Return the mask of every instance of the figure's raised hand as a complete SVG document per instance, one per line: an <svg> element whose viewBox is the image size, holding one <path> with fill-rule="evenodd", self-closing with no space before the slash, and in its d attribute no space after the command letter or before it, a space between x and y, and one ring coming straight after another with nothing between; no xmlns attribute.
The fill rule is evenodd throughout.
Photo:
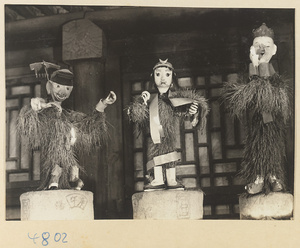
<svg viewBox="0 0 300 248"><path fill-rule="evenodd" d="M250 55L249 55L251 62L252 60L253 65L257 67L259 64L259 56L256 52L256 50L254 46L251 46L250 51Z"/></svg>
<svg viewBox="0 0 300 248"><path fill-rule="evenodd" d="M147 91L143 91L141 95L142 99L143 98L145 106L146 104L147 106L147 102L150 98L150 93Z"/></svg>
<svg viewBox="0 0 300 248"><path fill-rule="evenodd" d="M107 105L108 103L109 105L114 103L115 102L117 98L116 94L112 91L111 90L109 94L106 98L106 100L105 98L102 102Z"/></svg>
<svg viewBox="0 0 300 248"><path fill-rule="evenodd" d="M189 114L191 115L195 115L198 111L198 106L199 104L195 101L190 105L189 110Z"/></svg>
<svg viewBox="0 0 300 248"><path fill-rule="evenodd" d="M99 112L104 112L104 110L107 106L109 103L109 105L114 103L115 102L117 98L116 94L112 91L110 91L109 95L103 100L104 99L100 99L100 100L96 106L96 110Z"/></svg>

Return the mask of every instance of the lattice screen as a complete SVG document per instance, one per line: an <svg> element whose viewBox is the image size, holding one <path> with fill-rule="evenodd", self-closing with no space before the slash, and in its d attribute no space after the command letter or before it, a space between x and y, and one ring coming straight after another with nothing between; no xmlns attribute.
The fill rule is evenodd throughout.
<svg viewBox="0 0 300 248"><path fill-rule="evenodd" d="M244 130L239 121L233 120L225 110L224 106L220 101L221 88L223 87L223 82L236 79L237 74L227 74L225 75L199 76L193 77L182 77L178 79L179 86L196 89L202 93L209 101L210 113L208 117L207 128L205 132L201 134L200 131L192 127L189 121L184 121L181 123L174 123L177 131L177 148L181 155L181 162L177 167L177 175L182 181L186 188L189 189L199 187L205 192L204 205L204 218L239 218L238 196L237 193L241 193L244 183L238 180L235 176L240 164L243 146L243 141L245 137ZM133 134L133 151L135 191L142 191L144 184L144 175L146 171L145 165L147 161L147 143L150 138L148 133L141 134ZM140 95L142 91L147 90L151 93L156 92L152 85L147 81L135 81L133 80L131 84L131 96Z"/></svg>
<svg viewBox="0 0 300 248"><path fill-rule="evenodd" d="M6 181L8 184L20 182L36 181L40 179L40 155L39 151L32 152L24 139L18 139L16 131L16 121L20 110L22 106L30 104L30 99L34 97L40 97L41 91L40 82L32 82L28 79L21 79L7 80L6 85L6 177L7 175Z"/></svg>

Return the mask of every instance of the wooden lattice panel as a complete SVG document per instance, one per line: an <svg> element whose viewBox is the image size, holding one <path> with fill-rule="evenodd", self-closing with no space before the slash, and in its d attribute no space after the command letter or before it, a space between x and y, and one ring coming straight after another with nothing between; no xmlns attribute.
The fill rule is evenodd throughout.
<svg viewBox="0 0 300 248"><path fill-rule="evenodd" d="M16 132L16 122L20 109L25 105L30 104L30 99L34 97L40 97L41 93L41 86L39 82L25 82L20 79L19 81L14 79L10 81L8 79L6 86L6 160L6 168L7 184L19 182L35 181L40 179L40 156L39 151L32 152L29 148L26 139L19 137Z"/></svg>

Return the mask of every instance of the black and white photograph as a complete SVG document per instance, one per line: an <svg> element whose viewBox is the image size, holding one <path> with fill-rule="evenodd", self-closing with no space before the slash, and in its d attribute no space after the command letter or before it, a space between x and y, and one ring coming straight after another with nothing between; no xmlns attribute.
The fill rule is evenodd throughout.
<svg viewBox="0 0 300 248"><path fill-rule="evenodd" d="M83 222L124 221L143 223L170 221L176 226L183 222L206 223L211 227L213 221L241 223L291 223L295 221L295 126L296 65L295 46L296 8L249 7L190 7L81 4L4 4L5 96L5 183L5 223L47 223L51 221ZM60 229L52 233L36 229L36 234L24 232L34 248L46 246L45 240L56 245L63 242L63 233ZM188 247L200 247L198 243L188 243ZM86 244L78 247L93 247Z"/></svg>

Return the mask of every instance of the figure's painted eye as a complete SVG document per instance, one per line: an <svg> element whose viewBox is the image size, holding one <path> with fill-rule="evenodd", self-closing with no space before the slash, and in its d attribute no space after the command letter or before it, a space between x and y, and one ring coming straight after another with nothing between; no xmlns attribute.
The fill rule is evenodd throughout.
<svg viewBox="0 0 300 248"><path fill-rule="evenodd" d="M166 73L166 75L168 78L171 74L170 73Z"/></svg>
<svg viewBox="0 0 300 248"><path fill-rule="evenodd" d="M160 72L159 74L157 71L156 76L160 76Z"/></svg>
<svg viewBox="0 0 300 248"><path fill-rule="evenodd" d="M67 90L69 90L69 87L66 87Z"/></svg>
<svg viewBox="0 0 300 248"><path fill-rule="evenodd" d="M60 88L60 85L57 84L56 87L59 88Z"/></svg>

